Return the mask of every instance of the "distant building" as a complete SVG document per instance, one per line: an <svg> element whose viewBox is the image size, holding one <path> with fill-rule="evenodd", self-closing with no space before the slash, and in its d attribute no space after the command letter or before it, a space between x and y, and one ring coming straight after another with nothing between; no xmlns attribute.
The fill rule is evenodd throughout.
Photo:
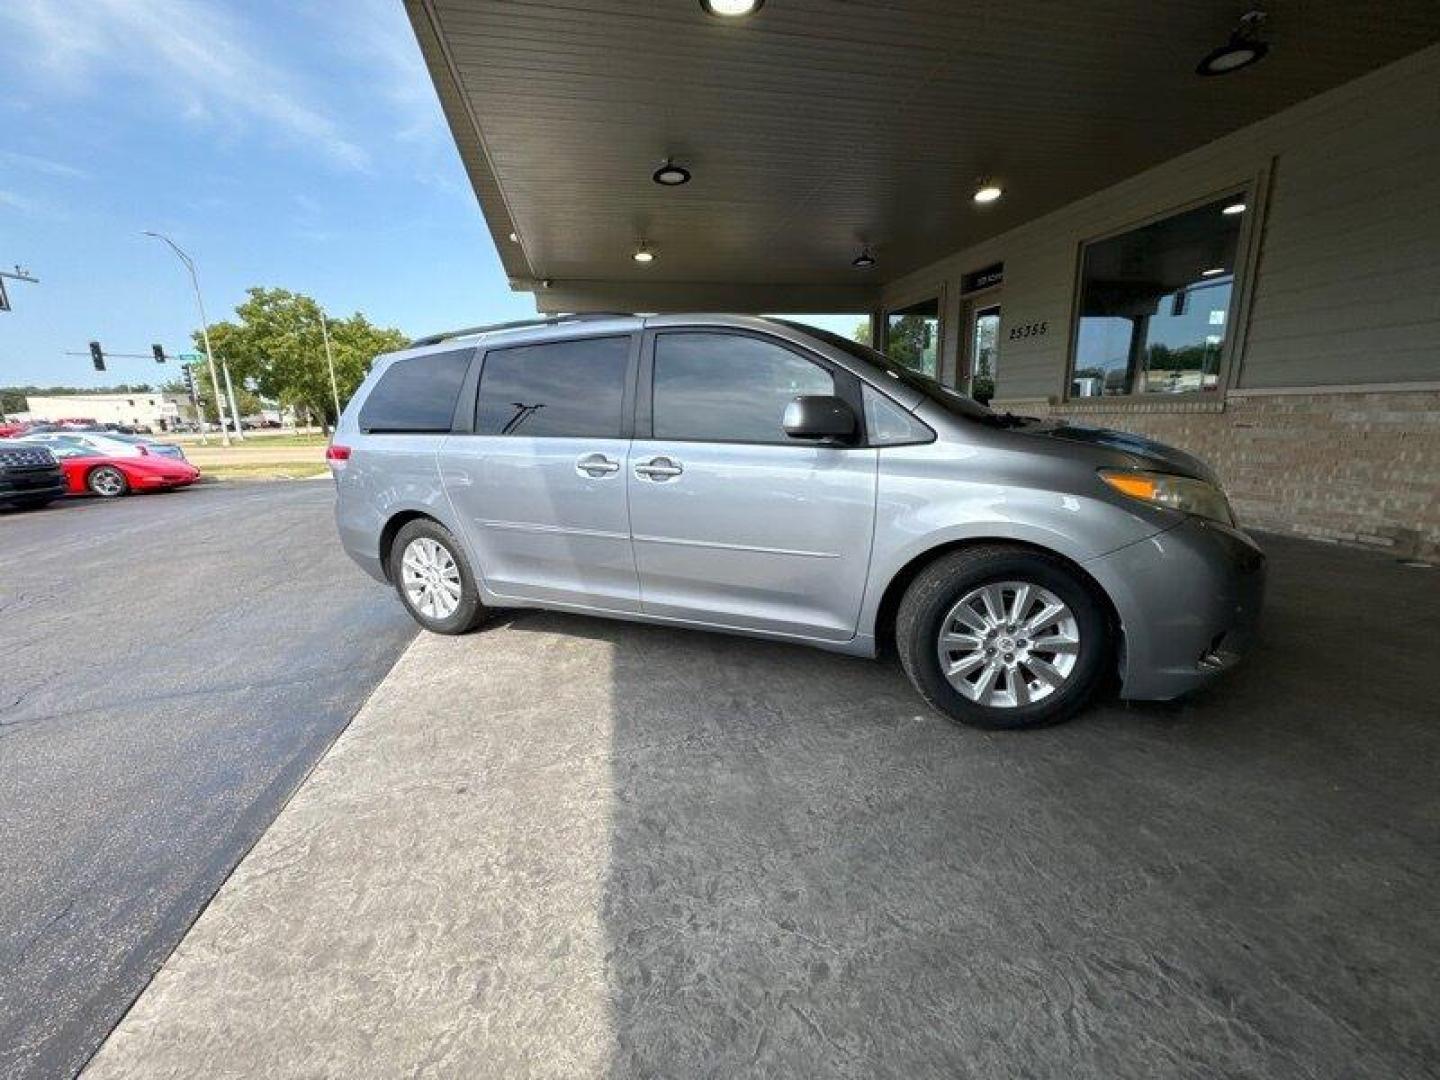
<svg viewBox="0 0 1440 1080"><path fill-rule="evenodd" d="M29 419L34 422L56 422L64 420L92 420L100 424L112 423L151 429L156 432L172 430L179 421L193 419L193 408L187 396L183 394L135 391L124 393L92 393L68 395L31 396L26 399Z"/></svg>

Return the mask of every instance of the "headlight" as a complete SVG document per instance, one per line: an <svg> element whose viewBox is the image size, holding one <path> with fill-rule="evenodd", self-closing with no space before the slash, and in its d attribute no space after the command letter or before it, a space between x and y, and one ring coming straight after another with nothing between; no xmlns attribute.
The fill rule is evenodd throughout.
<svg viewBox="0 0 1440 1080"><path fill-rule="evenodd" d="M1107 484L1124 495L1156 505L1164 506L1228 525L1234 525L1234 517L1223 491L1216 485L1197 479L1159 472L1107 470L1101 469L1100 476Z"/></svg>

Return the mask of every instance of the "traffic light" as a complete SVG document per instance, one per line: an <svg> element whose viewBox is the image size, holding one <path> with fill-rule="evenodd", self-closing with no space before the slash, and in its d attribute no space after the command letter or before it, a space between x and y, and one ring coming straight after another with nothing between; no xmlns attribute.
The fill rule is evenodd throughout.
<svg viewBox="0 0 1440 1080"><path fill-rule="evenodd" d="M197 389L193 370L191 366L187 364L182 366L183 379L187 391L193 401L197 396Z"/></svg>
<svg viewBox="0 0 1440 1080"><path fill-rule="evenodd" d="M100 343L96 341L89 342L89 349L93 364L96 371L106 371L104 355Z"/></svg>
<svg viewBox="0 0 1440 1080"><path fill-rule="evenodd" d="M159 344L152 344L152 351L154 358L157 363L166 363L166 357L163 346Z"/></svg>

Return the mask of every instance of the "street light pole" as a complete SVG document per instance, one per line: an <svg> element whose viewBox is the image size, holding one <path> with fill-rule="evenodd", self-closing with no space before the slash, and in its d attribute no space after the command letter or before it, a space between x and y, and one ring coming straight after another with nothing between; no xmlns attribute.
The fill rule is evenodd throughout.
<svg viewBox="0 0 1440 1080"><path fill-rule="evenodd" d="M335 370L328 331L327 319L323 309L320 313L320 319L332 391L332 395L335 409L337 426L341 411L338 395L338 389Z"/></svg>
<svg viewBox="0 0 1440 1080"><path fill-rule="evenodd" d="M200 314L202 335L220 423L222 444L226 447L230 446L230 439L225 421L223 401L220 390L219 380L208 334L208 322L195 268L192 259L166 236L153 231L146 230L144 234L163 241L169 246L185 265L190 275ZM201 423L203 428L204 419L202 412Z"/></svg>
<svg viewBox="0 0 1440 1080"><path fill-rule="evenodd" d="M221 362L228 397L231 416L235 429L234 434L239 441L244 442L243 427L240 421L240 415L227 360L223 357Z"/></svg>

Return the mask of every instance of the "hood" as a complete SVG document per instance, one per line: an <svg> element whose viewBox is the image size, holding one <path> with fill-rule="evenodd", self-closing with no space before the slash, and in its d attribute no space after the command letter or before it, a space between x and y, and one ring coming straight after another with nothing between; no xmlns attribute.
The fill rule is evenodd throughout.
<svg viewBox="0 0 1440 1080"><path fill-rule="evenodd" d="M1212 469L1200 458L1169 445L1133 433L1061 423L1052 426L1030 427L1021 430L1026 434L1103 448L1122 453L1133 459L1136 468L1187 476L1218 484L1218 480Z"/></svg>

